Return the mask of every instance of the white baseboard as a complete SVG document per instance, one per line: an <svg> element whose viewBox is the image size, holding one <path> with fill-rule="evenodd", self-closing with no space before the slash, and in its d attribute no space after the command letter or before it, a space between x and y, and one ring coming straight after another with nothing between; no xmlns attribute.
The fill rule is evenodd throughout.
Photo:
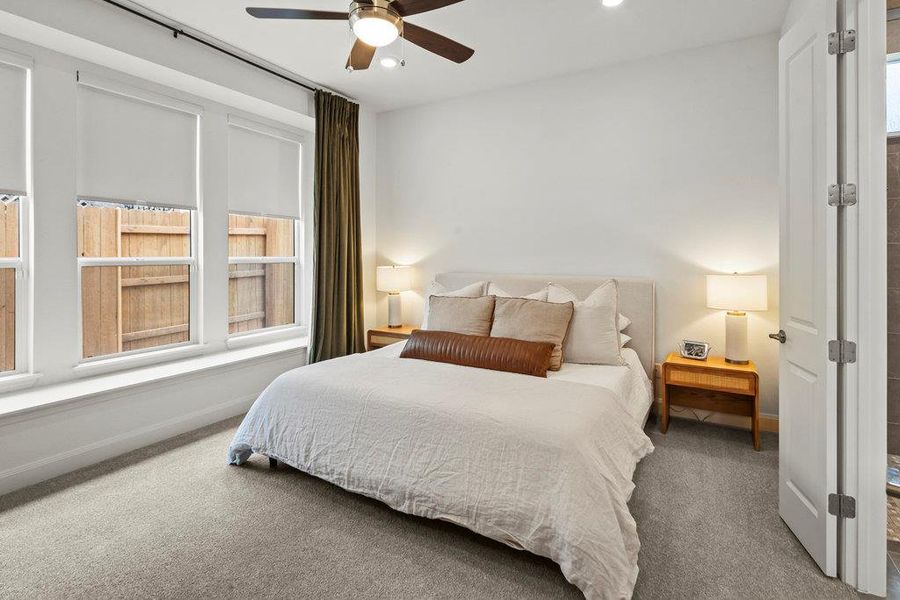
<svg viewBox="0 0 900 600"><path fill-rule="evenodd" d="M225 402L101 440L54 455L8 469L0 473L0 495L64 474L143 447L246 412L258 395L254 394Z"/></svg>

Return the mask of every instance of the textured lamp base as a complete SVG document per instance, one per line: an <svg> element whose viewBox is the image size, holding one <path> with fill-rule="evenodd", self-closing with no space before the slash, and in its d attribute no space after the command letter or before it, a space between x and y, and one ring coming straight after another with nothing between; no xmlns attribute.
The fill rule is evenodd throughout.
<svg viewBox="0 0 900 600"><path fill-rule="evenodd" d="M748 332L748 320L746 312L728 312L726 318L726 345L725 358L728 363L744 365L750 362L749 355Z"/></svg>
<svg viewBox="0 0 900 600"><path fill-rule="evenodd" d="M398 328L402 326L402 307L400 294L389 294L388 300L389 302L389 321L388 326L392 328Z"/></svg>

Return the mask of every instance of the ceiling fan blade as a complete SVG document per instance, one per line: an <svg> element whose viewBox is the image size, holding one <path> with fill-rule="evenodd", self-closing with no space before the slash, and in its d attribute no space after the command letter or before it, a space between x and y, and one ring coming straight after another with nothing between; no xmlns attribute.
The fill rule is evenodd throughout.
<svg viewBox="0 0 900 600"><path fill-rule="evenodd" d="M246 7L247 13L254 17L261 19L294 19L317 20L347 20L349 17L348 13L316 10L290 9L276 8Z"/></svg>
<svg viewBox="0 0 900 600"><path fill-rule="evenodd" d="M347 62L347 68L351 68L355 71L368 69L375 55L376 48L368 45L357 39L352 49Z"/></svg>
<svg viewBox="0 0 900 600"><path fill-rule="evenodd" d="M441 35L426 29L404 21L403 28L403 37L424 49L457 63L463 63L474 55L474 50Z"/></svg>
<svg viewBox="0 0 900 600"><path fill-rule="evenodd" d="M430 11L461 2L463 0L395 0L391 3L391 7L399 14L404 17Z"/></svg>

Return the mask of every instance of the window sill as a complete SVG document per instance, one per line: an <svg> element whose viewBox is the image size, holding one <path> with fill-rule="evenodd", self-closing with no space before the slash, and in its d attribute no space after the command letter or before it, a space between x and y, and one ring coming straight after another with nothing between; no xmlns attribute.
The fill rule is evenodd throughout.
<svg viewBox="0 0 900 600"><path fill-rule="evenodd" d="M295 338L289 340L195 357L159 365L141 368L48 386L0 398L0 420L33 412L62 407L106 393L123 391L133 387L202 372L208 370L265 358L284 353L306 349L307 338ZM36 379L40 375L31 375Z"/></svg>
<svg viewBox="0 0 900 600"><path fill-rule="evenodd" d="M75 366L73 370L76 377L81 378L111 373L117 371L129 370L167 362L179 361L202 355L207 349L207 345L192 343L158 350L151 349L142 353L87 360Z"/></svg>
<svg viewBox="0 0 900 600"><path fill-rule="evenodd" d="M294 339L307 336L307 328L304 326L289 326L240 334L235 334L226 339L226 344L229 349L237 349L250 347L283 340Z"/></svg>
<svg viewBox="0 0 900 600"><path fill-rule="evenodd" d="M41 377L40 373L22 373L20 374L14 374L0 377L0 394L22 390L30 388L36 384Z"/></svg>

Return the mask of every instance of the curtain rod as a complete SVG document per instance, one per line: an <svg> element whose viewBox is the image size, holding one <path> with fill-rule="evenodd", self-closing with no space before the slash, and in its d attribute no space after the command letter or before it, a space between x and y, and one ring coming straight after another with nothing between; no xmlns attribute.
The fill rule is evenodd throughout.
<svg viewBox="0 0 900 600"><path fill-rule="evenodd" d="M176 39L181 36L185 37L205 46L258 69L313 92L321 90L337 93L324 88L317 88L278 72L261 64L237 54L227 49L201 38L133 8L124 5L115 0L101 0L104 2L155 24L171 31Z"/></svg>

